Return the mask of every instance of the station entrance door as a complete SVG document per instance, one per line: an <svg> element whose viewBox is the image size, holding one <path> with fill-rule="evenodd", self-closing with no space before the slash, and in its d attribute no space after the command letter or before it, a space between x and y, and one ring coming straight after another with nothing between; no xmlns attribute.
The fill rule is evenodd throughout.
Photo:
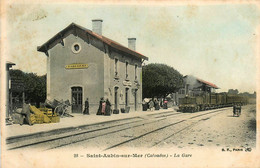
<svg viewBox="0 0 260 168"><path fill-rule="evenodd" d="M82 87L73 87L71 88L72 100L72 113L82 113Z"/></svg>

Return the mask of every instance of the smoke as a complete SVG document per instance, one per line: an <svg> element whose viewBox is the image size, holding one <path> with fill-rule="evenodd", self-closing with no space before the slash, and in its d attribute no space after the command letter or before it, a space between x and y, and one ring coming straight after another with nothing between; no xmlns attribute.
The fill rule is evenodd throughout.
<svg viewBox="0 0 260 168"><path fill-rule="evenodd" d="M198 84L196 77L195 77L191 75L187 75L186 80L186 84L190 85L189 86L189 88L193 88L196 84Z"/></svg>

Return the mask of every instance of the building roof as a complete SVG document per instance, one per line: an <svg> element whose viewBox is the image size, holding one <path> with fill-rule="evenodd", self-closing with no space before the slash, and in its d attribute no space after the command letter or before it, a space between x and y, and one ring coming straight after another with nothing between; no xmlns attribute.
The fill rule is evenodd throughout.
<svg viewBox="0 0 260 168"><path fill-rule="evenodd" d="M196 78L199 82L203 83L213 88L218 89L220 88L218 87L214 84L198 78Z"/></svg>
<svg viewBox="0 0 260 168"><path fill-rule="evenodd" d="M72 29L80 29L100 40L109 46L125 53L132 55L132 56L146 60L149 58L139 53L124 46L102 35L100 35L90 30L78 25L74 23L72 23L64 29L58 33L45 43L42 45L37 47L37 51L44 52L48 51L51 47L49 46L53 46L51 44L60 42L56 39L61 39L62 36L67 32Z"/></svg>
<svg viewBox="0 0 260 168"><path fill-rule="evenodd" d="M194 77L191 75L187 75L183 77L185 78L189 76L192 76L194 78L199 82L207 85L210 87L217 89L219 89L219 87L214 84L209 82L196 77Z"/></svg>

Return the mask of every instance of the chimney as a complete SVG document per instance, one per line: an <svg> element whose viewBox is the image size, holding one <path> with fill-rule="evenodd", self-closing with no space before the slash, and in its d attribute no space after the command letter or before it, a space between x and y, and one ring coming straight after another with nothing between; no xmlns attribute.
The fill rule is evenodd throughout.
<svg viewBox="0 0 260 168"><path fill-rule="evenodd" d="M136 38L128 38L128 48L135 51L136 49Z"/></svg>
<svg viewBox="0 0 260 168"><path fill-rule="evenodd" d="M92 31L100 35L102 35L102 24L103 20L101 19L96 19L92 20Z"/></svg>

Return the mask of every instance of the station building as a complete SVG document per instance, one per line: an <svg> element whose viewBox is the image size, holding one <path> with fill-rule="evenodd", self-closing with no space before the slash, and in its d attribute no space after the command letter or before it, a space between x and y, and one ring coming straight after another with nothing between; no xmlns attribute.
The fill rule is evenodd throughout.
<svg viewBox="0 0 260 168"><path fill-rule="evenodd" d="M199 95L205 93L215 93L217 88L218 90L219 88L219 87L212 83L201 79L193 76L191 75L187 75L183 77L184 83L184 88L180 89L180 91L179 92L186 95L193 96Z"/></svg>
<svg viewBox="0 0 260 168"><path fill-rule="evenodd" d="M172 96L176 103L179 103L179 99L182 98L184 98L186 96L196 96L201 95L207 93L207 94L214 93L217 91L215 90L220 88L219 87L212 83L201 79L191 75L187 75L183 77L184 84L182 88L176 93L175 92Z"/></svg>
<svg viewBox="0 0 260 168"><path fill-rule="evenodd" d="M142 64L144 60L148 60L149 58L135 51L136 38L128 38L128 48L102 35L102 20L98 19L96 20L92 20L92 31L73 23L68 26L59 32L45 43L38 47L37 50L44 53L47 57L47 99L51 101L55 99L58 100L69 100L72 105L70 109L72 113L82 113L84 106L84 102L88 97L90 108L90 113L96 113L98 108L100 99L101 97L108 98L112 105L112 109L118 109L128 107L130 107L130 111L138 111L142 109Z"/></svg>

